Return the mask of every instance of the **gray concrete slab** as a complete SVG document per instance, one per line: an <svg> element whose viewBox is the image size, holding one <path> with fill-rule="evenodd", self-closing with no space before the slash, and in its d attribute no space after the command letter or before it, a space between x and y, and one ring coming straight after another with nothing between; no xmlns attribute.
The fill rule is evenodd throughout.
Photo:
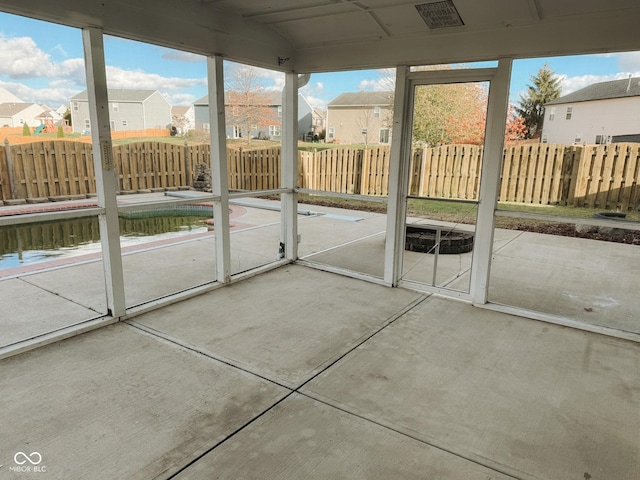
<svg viewBox="0 0 640 480"><path fill-rule="evenodd" d="M490 301L566 317L588 323L640 333L640 318L637 307L637 273L640 269L640 248L636 246L568 237L524 233L504 247L495 250L491 273L489 296Z"/></svg>
<svg viewBox="0 0 640 480"><path fill-rule="evenodd" d="M634 480L640 477L640 346L635 343L491 312L443 299L430 298L305 386L302 392L354 413L481 462L504 466L517 477L554 479L591 478Z"/></svg>
<svg viewBox="0 0 640 480"><path fill-rule="evenodd" d="M337 218L322 216L301 218L298 223L298 231L301 236L301 242L299 246L299 254L303 257L337 246L383 232L386 228L386 215L374 214L366 212L347 210L322 208L323 212L348 216L360 217L365 220L355 222Z"/></svg>
<svg viewBox="0 0 640 480"><path fill-rule="evenodd" d="M159 310L135 318L135 322L194 346L215 356L291 387L297 387L381 326L391 317L420 296L413 292L385 287L299 266L287 266L276 270Z"/></svg>
<svg viewBox="0 0 640 480"><path fill-rule="evenodd" d="M175 477L179 480L211 478L230 479L362 479L372 480L376 479L503 480L511 478L463 459L300 395L294 394L237 435Z"/></svg>
<svg viewBox="0 0 640 480"><path fill-rule="evenodd" d="M255 228L244 229L232 232L230 236L230 249L231 273L234 274L242 272L268 264L277 260L281 235L281 227L279 223L274 225L266 225Z"/></svg>
<svg viewBox="0 0 640 480"><path fill-rule="evenodd" d="M27 353L0 361L0 421L3 433L0 438L0 476L4 479L23 479L30 474L9 471L10 467L17 467L13 456L18 452L38 452L42 459L39 467L46 467L43 479L140 479L165 478L197 457L283 397L288 390L216 361L161 341L121 323Z"/></svg>
<svg viewBox="0 0 640 480"><path fill-rule="evenodd" d="M2 327L0 331L0 346L5 346L20 341L99 316L100 314L81 305L68 301L62 296L35 286L24 280L18 279L10 279L1 282L0 309L2 320Z"/></svg>

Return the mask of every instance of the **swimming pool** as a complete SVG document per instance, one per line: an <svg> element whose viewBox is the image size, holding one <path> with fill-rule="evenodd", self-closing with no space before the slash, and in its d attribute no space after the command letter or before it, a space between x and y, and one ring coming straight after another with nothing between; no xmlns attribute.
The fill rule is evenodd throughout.
<svg viewBox="0 0 640 480"><path fill-rule="evenodd" d="M0 270L33 264L88 253L99 252L101 248L99 226L97 217L84 217L82 218L0 227ZM161 210L129 211L118 216L121 235L121 247L129 246L159 240L207 232L210 228L205 222L213 217L213 207L186 205Z"/></svg>

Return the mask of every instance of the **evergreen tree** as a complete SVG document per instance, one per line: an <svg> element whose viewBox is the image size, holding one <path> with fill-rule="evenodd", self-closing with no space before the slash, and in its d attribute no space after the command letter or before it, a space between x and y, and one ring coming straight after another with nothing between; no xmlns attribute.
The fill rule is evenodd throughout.
<svg viewBox="0 0 640 480"><path fill-rule="evenodd" d="M524 123L527 129L527 138L532 138L536 132L540 132L542 128L544 116L544 104L560 97L561 92L560 79L553 71L547 63L543 67L539 69L535 76L530 76L533 85L527 85L527 90L526 94L521 94L519 104L516 108L518 115L524 119Z"/></svg>
<svg viewBox="0 0 640 480"><path fill-rule="evenodd" d="M67 108L63 116L63 119L67 121L67 125L70 126L72 125L72 117L69 108Z"/></svg>
<svg viewBox="0 0 640 480"><path fill-rule="evenodd" d="M62 125L58 126L57 134L57 138L64 138L64 131Z"/></svg>
<svg viewBox="0 0 640 480"><path fill-rule="evenodd" d="M26 123L24 123L23 126L23 136L29 136L31 135L31 131L29 125Z"/></svg>

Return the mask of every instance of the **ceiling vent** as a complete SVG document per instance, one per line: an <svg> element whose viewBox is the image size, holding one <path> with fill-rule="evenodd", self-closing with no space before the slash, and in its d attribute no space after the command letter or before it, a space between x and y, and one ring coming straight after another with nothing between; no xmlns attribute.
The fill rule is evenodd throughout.
<svg viewBox="0 0 640 480"><path fill-rule="evenodd" d="M425 4L415 5L417 10L429 28L434 29L452 27L463 26L464 24L452 0L444 0Z"/></svg>

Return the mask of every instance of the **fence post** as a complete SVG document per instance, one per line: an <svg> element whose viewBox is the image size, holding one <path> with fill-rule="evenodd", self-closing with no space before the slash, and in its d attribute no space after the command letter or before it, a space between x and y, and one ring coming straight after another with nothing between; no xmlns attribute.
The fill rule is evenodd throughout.
<svg viewBox="0 0 640 480"><path fill-rule="evenodd" d="M185 175L186 186L191 187L192 185L191 165L190 162L189 153L188 142L185 140L183 148L184 150Z"/></svg>
<svg viewBox="0 0 640 480"><path fill-rule="evenodd" d="M9 179L10 189L10 195L11 199L17 199L17 189L15 181L15 176L14 171L12 154L10 145L8 139L5 139L4 143L5 147L7 167Z"/></svg>

